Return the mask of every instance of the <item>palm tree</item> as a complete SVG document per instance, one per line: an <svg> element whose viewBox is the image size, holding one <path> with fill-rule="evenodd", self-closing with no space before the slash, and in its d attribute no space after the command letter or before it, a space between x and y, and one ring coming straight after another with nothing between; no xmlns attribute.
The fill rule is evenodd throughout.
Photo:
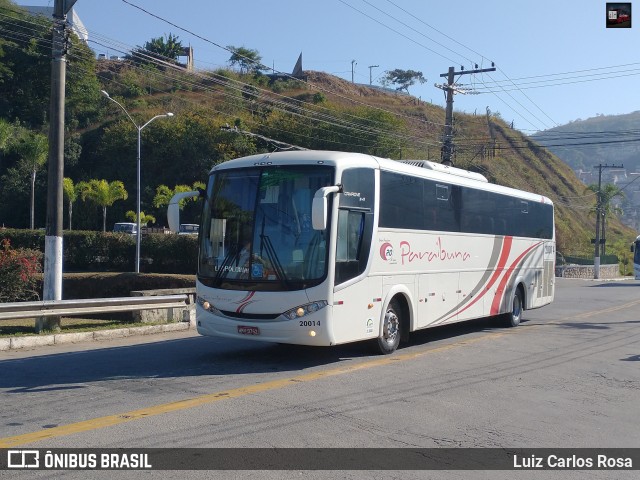
<svg viewBox="0 0 640 480"><path fill-rule="evenodd" d="M600 190L600 214L602 215L601 222L601 239L606 239L606 219L611 214L619 215L623 212L618 206L612 205L612 200L616 197L624 197L625 195L623 191L614 184L605 184ZM592 184L587 187L587 190L594 192L597 194L599 190L598 185ZM600 249L600 256L604 256L606 244L602 242ZM597 203L591 211L597 213L598 207Z"/></svg>
<svg viewBox="0 0 640 480"><path fill-rule="evenodd" d="M178 37L171 34L171 33L163 37L153 38L149 41L145 43L144 49L149 52L157 54L163 61L169 59L175 61L183 52L184 48Z"/></svg>
<svg viewBox="0 0 640 480"><path fill-rule="evenodd" d="M129 197L122 181L107 182L105 179L101 180L93 179L88 182L79 182L76 188L79 190L83 202L88 198L94 203L101 207L103 211L103 232L106 232L106 215L107 207L111 207L116 200L125 200Z"/></svg>
<svg viewBox="0 0 640 480"><path fill-rule="evenodd" d="M30 183L31 181L30 210L30 228L34 229L35 184L36 176L39 169L46 163L48 154L48 140L46 136L39 133L35 133L25 130L25 133L18 140L15 144L15 148L22 161L28 168L31 174Z"/></svg>
<svg viewBox="0 0 640 480"><path fill-rule="evenodd" d="M140 211L140 224L146 226L150 223L155 223L156 219L153 215L147 214L146 215L144 211ZM130 210L125 213L125 217L136 223L137 218L136 212Z"/></svg>
<svg viewBox="0 0 640 480"><path fill-rule="evenodd" d="M196 181L191 187L187 185L176 185L173 190L165 185L159 185L156 189L156 195L154 196L153 203L154 207L159 208L168 204L173 196L178 193L193 191L206 188L204 183ZM179 208L183 209L187 201L196 201L197 197L190 197L179 201Z"/></svg>
<svg viewBox="0 0 640 480"><path fill-rule="evenodd" d="M78 185L74 185L73 180L65 177L63 180L63 192L68 201L69 230L72 230L72 211L73 203L77 200L79 192Z"/></svg>

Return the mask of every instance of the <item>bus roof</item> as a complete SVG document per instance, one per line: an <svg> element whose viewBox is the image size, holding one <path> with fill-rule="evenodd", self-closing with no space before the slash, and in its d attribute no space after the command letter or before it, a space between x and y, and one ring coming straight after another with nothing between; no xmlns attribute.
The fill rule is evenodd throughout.
<svg viewBox="0 0 640 480"><path fill-rule="evenodd" d="M303 164L333 166L341 170L350 167L360 167L385 170L420 177L433 179L452 184L480 189L517 197L530 201L552 204L554 203L546 196L495 184L488 183L486 178L480 174L453 167L448 167L436 162L417 160L398 161L386 158L381 158L366 154L347 152L310 150L290 151L260 154L234 159L218 164L211 169L210 174L218 170L222 170L255 166Z"/></svg>

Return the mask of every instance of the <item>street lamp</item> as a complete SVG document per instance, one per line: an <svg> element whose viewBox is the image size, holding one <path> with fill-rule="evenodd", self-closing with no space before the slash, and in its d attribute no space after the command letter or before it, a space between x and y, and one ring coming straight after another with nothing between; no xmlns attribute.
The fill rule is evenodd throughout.
<svg viewBox="0 0 640 480"><path fill-rule="evenodd" d="M109 95L107 91L101 89L101 93L107 98L119 106L124 112L137 129L137 202L136 237L135 273L140 273L140 256L141 234L141 226L140 222L141 212L141 131L156 119L166 117L172 117L174 114L170 112L164 114L160 114L153 117L141 126L136 123L123 105Z"/></svg>

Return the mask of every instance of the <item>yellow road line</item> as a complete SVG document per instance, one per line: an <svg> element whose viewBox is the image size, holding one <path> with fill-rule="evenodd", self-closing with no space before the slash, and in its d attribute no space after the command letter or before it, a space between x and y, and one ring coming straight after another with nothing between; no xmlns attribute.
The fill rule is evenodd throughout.
<svg viewBox="0 0 640 480"><path fill-rule="evenodd" d="M315 381L324 378L414 359L428 354L435 353L489 339L493 339L505 335L501 331L480 337L466 340L418 352L399 354L374 359L359 363L282 379L270 381L199 396L188 399L158 405L118 414L101 417L24 434L0 439L0 448L11 448L53 438L99 429L132 421L196 407L217 402L223 400L235 398L267 391L280 389L298 383Z"/></svg>
<svg viewBox="0 0 640 480"><path fill-rule="evenodd" d="M635 300L637 301L632 301L625 304L616 306L601 310L597 311L587 312L570 317L566 320L570 320L586 318L600 314L604 314L609 313L620 310L623 310L634 306L640 304L640 300Z"/></svg>

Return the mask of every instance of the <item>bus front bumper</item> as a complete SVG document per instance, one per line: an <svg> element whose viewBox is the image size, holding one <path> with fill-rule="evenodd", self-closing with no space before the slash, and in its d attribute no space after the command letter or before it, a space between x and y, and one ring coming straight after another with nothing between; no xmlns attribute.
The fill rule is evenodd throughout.
<svg viewBox="0 0 640 480"><path fill-rule="evenodd" d="M205 336L212 336L257 341L301 345L324 346L330 346L335 344L328 332L328 319L330 315L330 305L321 310L294 320L288 320L280 317L276 320L264 321L244 320L215 315L197 305L196 310L196 323L198 333Z"/></svg>

